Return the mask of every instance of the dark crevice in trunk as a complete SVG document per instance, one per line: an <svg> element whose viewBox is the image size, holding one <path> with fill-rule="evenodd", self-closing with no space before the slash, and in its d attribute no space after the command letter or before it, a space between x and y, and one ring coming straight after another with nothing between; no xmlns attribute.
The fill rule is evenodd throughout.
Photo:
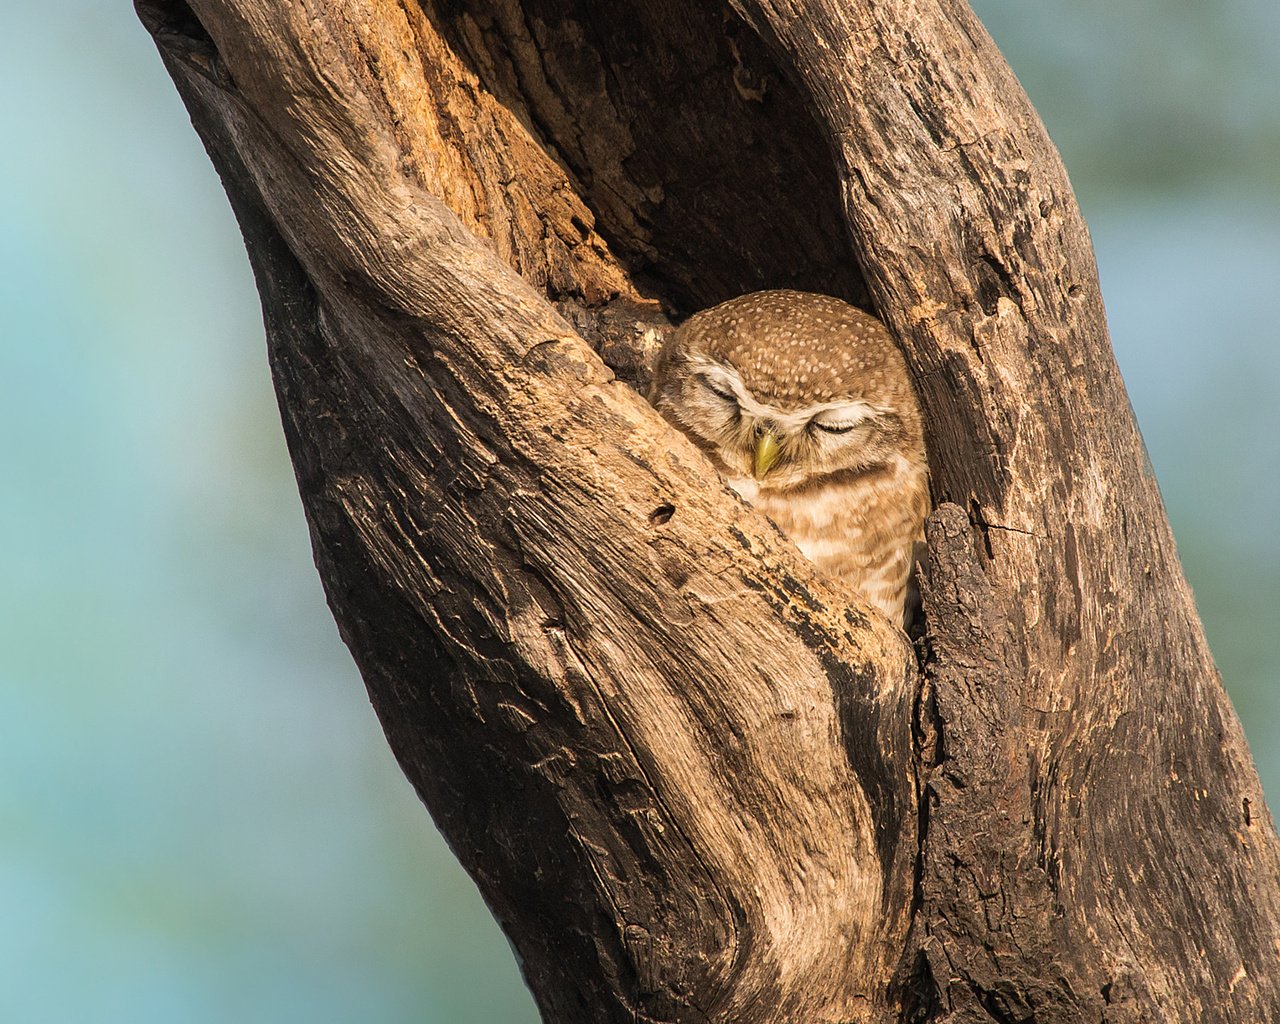
<svg viewBox="0 0 1280 1024"><path fill-rule="evenodd" d="M598 228L644 292L658 295L677 317L750 291L777 286L825 292L869 309L867 292L846 227L835 158L798 89L778 71L755 33L725 4L700 4L671 0L537 0L524 4L455 0L422 0L423 10L486 87L526 125L568 173L580 195L598 218Z"/></svg>

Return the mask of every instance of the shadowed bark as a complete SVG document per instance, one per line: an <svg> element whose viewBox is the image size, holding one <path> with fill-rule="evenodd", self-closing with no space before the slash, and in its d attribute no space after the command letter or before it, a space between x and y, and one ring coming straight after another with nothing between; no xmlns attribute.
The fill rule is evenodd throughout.
<svg viewBox="0 0 1280 1024"><path fill-rule="evenodd" d="M1016 81L963 0L527 0L136 0L236 208L262 296L273 372L319 568L335 616L399 761L508 934L546 1021L921 1022L1264 1021L1280 1002L1280 856L1246 744L1214 670L1110 349L1088 236L1058 158ZM834 293L875 311L900 338L925 406L935 501L919 651L837 580L822 579L773 527L726 491L702 456L640 398L652 355L672 320L738 293L782 285Z"/></svg>

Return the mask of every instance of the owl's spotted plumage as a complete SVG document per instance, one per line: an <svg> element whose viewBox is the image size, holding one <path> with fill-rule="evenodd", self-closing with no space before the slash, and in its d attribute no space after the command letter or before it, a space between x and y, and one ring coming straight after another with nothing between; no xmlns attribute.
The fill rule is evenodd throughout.
<svg viewBox="0 0 1280 1024"><path fill-rule="evenodd" d="M927 468L920 412L903 357L880 321L831 296L781 290L748 294L694 315L672 334L659 360L651 397L655 405L706 452L732 488L768 516L825 572L850 579L871 602L895 622L903 622L909 579L927 508Z"/></svg>

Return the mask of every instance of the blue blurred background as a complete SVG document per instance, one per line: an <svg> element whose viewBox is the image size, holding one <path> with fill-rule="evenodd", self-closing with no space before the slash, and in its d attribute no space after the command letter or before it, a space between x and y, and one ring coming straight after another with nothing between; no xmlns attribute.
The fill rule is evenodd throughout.
<svg viewBox="0 0 1280 1024"><path fill-rule="evenodd" d="M42 5L5 0L0 49L0 468L0 1021L64 1023L531 1022L537 1019L505 942L395 767L323 602L270 388L256 296L231 212L157 56L128 4L78 0ZM1280 604L1280 343L1275 310L1280 284L1280 12L1274 0L981 2L977 5L1061 147L1094 234L1113 336L1214 650L1274 803L1280 793L1280 649L1273 617Z"/></svg>

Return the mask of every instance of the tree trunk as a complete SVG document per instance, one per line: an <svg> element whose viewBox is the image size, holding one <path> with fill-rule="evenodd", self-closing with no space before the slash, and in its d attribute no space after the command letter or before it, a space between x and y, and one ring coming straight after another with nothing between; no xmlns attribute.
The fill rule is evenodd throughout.
<svg viewBox="0 0 1280 1024"><path fill-rule="evenodd" d="M1255 771L1208 651L1109 345L1088 235L1057 156L1020 88L964 0L136 0L232 198L260 287L283 419L328 600L399 761L511 939L547 1022L1264 1021L1280 1004L1280 855ZM636 393L668 320L755 288L782 286L836 293L875 311L900 338L926 408L934 499L921 654L838 580L823 579L773 527L727 492L703 458Z"/></svg>

